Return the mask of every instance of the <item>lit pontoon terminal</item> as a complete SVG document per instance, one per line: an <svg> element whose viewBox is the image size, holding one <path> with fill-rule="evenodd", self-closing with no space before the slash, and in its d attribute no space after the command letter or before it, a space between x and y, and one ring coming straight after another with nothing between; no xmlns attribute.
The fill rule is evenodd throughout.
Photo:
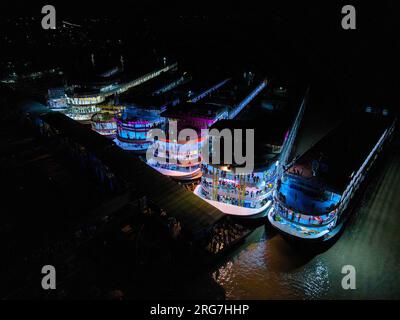
<svg viewBox="0 0 400 320"><path fill-rule="evenodd" d="M285 234L295 238L319 240L327 240L337 235L351 212L352 200L361 186L392 134L394 127L394 122L381 114L374 114L364 113L352 116L334 129L302 155L287 165L278 178L273 199L273 206L269 211L268 218L272 225Z"/></svg>

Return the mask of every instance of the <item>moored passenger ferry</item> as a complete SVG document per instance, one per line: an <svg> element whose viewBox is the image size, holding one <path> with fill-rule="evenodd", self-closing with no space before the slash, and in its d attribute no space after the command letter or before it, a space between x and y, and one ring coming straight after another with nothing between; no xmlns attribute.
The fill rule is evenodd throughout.
<svg viewBox="0 0 400 320"><path fill-rule="evenodd" d="M296 158L286 166L278 178L274 192L273 205L269 211L268 218L271 224L285 235L291 238L325 241L332 238L339 233L352 210L353 199L361 190L365 180L385 146L390 139L394 130L395 121L381 114L362 113L353 116L340 124L302 155Z"/></svg>
<svg viewBox="0 0 400 320"><path fill-rule="evenodd" d="M211 159L207 162L203 161L201 183L195 189L195 194L225 213L231 215L244 218L265 218L272 204L272 196L282 157L290 150L292 142L290 138L297 130L294 123L300 122L303 108L298 101L299 95L296 90L292 91L290 100L288 94L288 87L277 83L271 83L269 90L265 90L252 101L252 106L241 111L234 120L223 120L218 122L211 127L221 133L221 141L219 145L221 157L226 144L224 132L233 134L239 129L242 133L242 142L232 146L232 159L222 159L221 163L216 163ZM243 166L233 161L235 157L235 149L239 147L244 152L245 146L254 143L254 152L251 166L251 171L243 173ZM249 129L254 132L254 141L248 141L246 133ZM212 156L217 150L219 144L214 145L213 139L210 138ZM291 136L288 132L294 132Z"/></svg>
<svg viewBox="0 0 400 320"><path fill-rule="evenodd" d="M225 136L223 137L220 163L214 163L211 158L213 157L216 151L212 142L211 145L210 161L201 163L202 175L200 184L196 188L194 193L226 214L243 217L262 217L271 205L273 187L276 179L277 167L279 160L281 150L285 135L285 126L281 125L281 130L271 131L265 130L265 124L262 125L247 121L231 120L223 120L211 127L211 130L216 129L220 132L234 132L238 130L242 130L241 134L243 139L241 143L244 157L248 158L244 164L240 164L235 161L235 154L234 150L239 147L236 143L232 149L232 158L227 162L224 158L224 146L227 141ZM254 144L254 154L246 154L244 146L253 142L247 140L246 130L250 129L255 131ZM243 172L244 166L247 166L249 171ZM238 138L232 135L233 140ZM287 132L288 123L286 123L286 130ZM271 124L271 120L267 123Z"/></svg>
<svg viewBox="0 0 400 320"><path fill-rule="evenodd" d="M220 119L226 118L228 114L225 107L215 105L198 103L189 103L189 102L169 109L160 115L167 120L165 124L165 137L158 137L157 141L152 145L153 155L147 159L147 164L163 174L179 180L191 180L201 178L201 171L200 167L201 161L201 150L207 137L203 130L207 129L214 123ZM189 129L196 133L196 139L187 139L187 137L180 137L179 134L183 129Z"/></svg>

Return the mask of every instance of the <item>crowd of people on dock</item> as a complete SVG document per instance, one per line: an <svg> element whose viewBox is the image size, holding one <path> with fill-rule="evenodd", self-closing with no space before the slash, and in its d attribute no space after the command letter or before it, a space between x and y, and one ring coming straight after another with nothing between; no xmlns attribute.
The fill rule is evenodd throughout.
<svg viewBox="0 0 400 320"><path fill-rule="evenodd" d="M218 190L226 193L229 198L230 194L237 196L241 191L240 184L239 184L222 179L218 181ZM261 196L266 192L267 192L272 188L272 184L264 186L261 190L260 188L250 187L246 186L244 194L246 198L251 199L257 198ZM210 189L214 188L213 183L214 182L208 181L204 176L201 181L202 185L205 189ZM224 194L220 196L225 196Z"/></svg>
<svg viewBox="0 0 400 320"><path fill-rule="evenodd" d="M228 248L237 241L245 236L249 231L248 229L238 223L234 223L228 220L219 223L214 226L211 232L211 237L209 242L206 247L207 251L213 254L217 254Z"/></svg>

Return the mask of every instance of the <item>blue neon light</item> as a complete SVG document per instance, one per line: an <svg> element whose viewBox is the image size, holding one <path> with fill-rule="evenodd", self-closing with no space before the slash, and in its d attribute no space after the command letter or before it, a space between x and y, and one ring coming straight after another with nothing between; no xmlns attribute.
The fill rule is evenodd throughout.
<svg viewBox="0 0 400 320"><path fill-rule="evenodd" d="M189 100L188 102L190 102L194 103L202 99L225 84L226 83L232 79L225 79L225 80L210 88L202 93L201 93L195 97Z"/></svg>
<svg viewBox="0 0 400 320"><path fill-rule="evenodd" d="M229 117L231 119L235 118L243 109L243 108L251 102L267 85L267 81L265 80L257 87L243 100L238 105L231 113Z"/></svg>

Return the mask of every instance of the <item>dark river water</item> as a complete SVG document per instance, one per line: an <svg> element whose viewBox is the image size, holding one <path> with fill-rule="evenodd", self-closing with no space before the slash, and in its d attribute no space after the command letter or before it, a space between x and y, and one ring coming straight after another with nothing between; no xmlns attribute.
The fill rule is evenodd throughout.
<svg viewBox="0 0 400 320"><path fill-rule="evenodd" d="M399 146L393 146L384 161L379 167L350 219L344 232L336 242L328 247L317 249L288 242L268 225L259 227L249 236L243 245L213 268L208 274L197 280L194 289L201 291L206 280L215 282L227 299L389 299L400 298L400 281L398 273L400 269L400 159ZM341 268L346 265L353 265L356 271L356 290L344 290L341 285L344 275Z"/></svg>

